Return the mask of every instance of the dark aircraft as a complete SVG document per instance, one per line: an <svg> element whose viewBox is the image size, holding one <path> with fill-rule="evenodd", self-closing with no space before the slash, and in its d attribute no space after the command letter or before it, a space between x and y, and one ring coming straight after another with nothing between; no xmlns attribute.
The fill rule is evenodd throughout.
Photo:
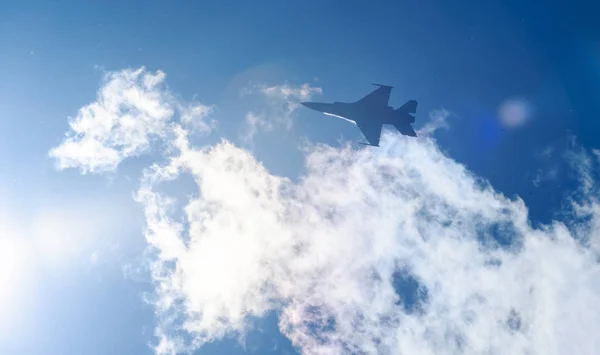
<svg viewBox="0 0 600 355"><path fill-rule="evenodd" d="M341 102L328 103L310 102L302 102L301 104L311 109L319 111L329 115L345 119L356 124L368 141L369 143L360 143L366 145L379 146L380 137L383 124L389 124L394 125L401 134L409 136L416 137L416 133L411 124L415 122L415 117L410 114L416 114L417 101L413 100L408 101L398 109L394 109L388 105L389 98L392 87L378 84L372 84L380 87L358 101L349 103Z"/></svg>

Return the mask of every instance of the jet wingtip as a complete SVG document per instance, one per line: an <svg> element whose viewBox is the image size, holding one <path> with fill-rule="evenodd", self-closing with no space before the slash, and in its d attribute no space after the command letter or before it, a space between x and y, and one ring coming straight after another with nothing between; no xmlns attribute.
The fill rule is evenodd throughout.
<svg viewBox="0 0 600 355"><path fill-rule="evenodd" d="M313 102L300 102L301 105L310 109L314 110L318 110L317 107L317 105Z"/></svg>
<svg viewBox="0 0 600 355"><path fill-rule="evenodd" d="M381 84L376 83L372 83L372 85L376 86L389 88L393 88L393 86Z"/></svg>

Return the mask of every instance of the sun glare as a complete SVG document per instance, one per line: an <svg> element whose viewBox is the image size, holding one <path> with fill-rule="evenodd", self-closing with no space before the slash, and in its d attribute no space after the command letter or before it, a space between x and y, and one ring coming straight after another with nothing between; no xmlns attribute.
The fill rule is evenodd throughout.
<svg viewBox="0 0 600 355"><path fill-rule="evenodd" d="M15 312L18 307L17 303L21 295L20 294L22 290L24 274L26 264L24 258L25 256L23 242L16 237L3 233L0 236L0 330L4 330L7 322L14 320Z"/></svg>

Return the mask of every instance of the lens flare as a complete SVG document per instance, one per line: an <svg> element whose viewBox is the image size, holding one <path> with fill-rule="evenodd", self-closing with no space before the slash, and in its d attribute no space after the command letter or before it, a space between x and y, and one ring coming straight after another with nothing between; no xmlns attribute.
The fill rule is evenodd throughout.
<svg viewBox="0 0 600 355"><path fill-rule="evenodd" d="M533 108L532 104L526 100L521 98L510 98L501 103L498 110L498 115L503 126L509 128L517 128L522 126L530 120L532 116Z"/></svg>

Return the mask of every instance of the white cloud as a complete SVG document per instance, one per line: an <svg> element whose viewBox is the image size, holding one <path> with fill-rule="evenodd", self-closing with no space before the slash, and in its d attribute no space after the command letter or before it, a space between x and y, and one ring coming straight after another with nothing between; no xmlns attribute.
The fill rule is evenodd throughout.
<svg viewBox="0 0 600 355"><path fill-rule="evenodd" d="M560 170L559 165L555 165L547 169L538 169L532 183L534 187L538 187L540 186L542 182L554 181L558 179Z"/></svg>
<svg viewBox="0 0 600 355"><path fill-rule="evenodd" d="M280 325L283 333L307 354L339 353L349 349L366 352L451 354L461 351L465 353L594 353L600 339L592 330L600 327L600 313L594 305L600 300L600 270L594 253L574 242L568 229L558 222L544 230L532 230L527 222L527 210L521 200L509 200L481 183L463 167L442 154L431 139L417 140L385 135L381 151L341 149L318 146L307 156L307 173L299 185L268 173L249 153L226 142L214 147L196 150L180 140L181 155L173 158L170 165L148 171L140 195L148 213L148 241L163 255L154 261L161 310L182 324L199 345L234 331L244 332L246 316L260 316L273 309L282 310ZM160 202L164 198L152 184L177 178L181 173L192 173L201 195L189 201L185 209L189 230L168 217L168 207ZM399 267L407 270L427 290L428 298L420 313L408 313L397 302L391 279ZM500 229L513 235L520 249L506 250L482 245L477 239ZM334 329L326 332L326 324L333 319ZM167 323L163 328L173 330L177 323Z"/></svg>
<svg viewBox="0 0 600 355"><path fill-rule="evenodd" d="M322 94L322 88L310 86L308 83L295 87L291 86L287 84L270 86L262 85L255 86L251 89L247 89L242 93L245 95L256 93L260 93L266 104L263 111L259 112L249 112L246 116L246 127L243 138L246 143L252 143L255 134L260 131L269 132L277 128L282 128L288 130L293 126L292 115L301 102L310 100L313 96Z"/></svg>
<svg viewBox="0 0 600 355"><path fill-rule="evenodd" d="M217 123L215 120L211 120L209 123L205 122L206 117L212 114L215 110L215 106L207 106L193 101L192 103L185 105L178 103L176 104L180 112L180 119L183 125L199 133L208 133L215 128Z"/></svg>
<svg viewBox="0 0 600 355"><path fill-rule="evenodd" d="M196 148L188 142L186 129L173 124L172 154L166 166L155 164L144 172L137 198L144 208L147 222L146 238L153 252L151 268L156 291L158 354L173 354L182 349L190 350L232 332L246 332L248 316L261 316L271 310L281 311L280 330L305 354L333 354L349 352L407 354L531 354L595 354L600 346L600 318L599 211L589 171L598 163L590 159L580 169L586 199L576 206L577 217L590 216L576 223L554 223L539 229L531 229L523 200L509 200L442 152L428 135L415 139L384 133L380 149L335 148L321 145L309 147L306 159L306 174L296 182L269 173L249 152L224 141L212 147ZM416 279L426 293L418 311L405 310L396 293L392 281L400 270ZM161 183L176 180L187 173L197 184L197 194L184 204L185 223L181 221L174 199L161 191ZM492 237L499 234L514 241L510 249L495 246ZM586 242L587 248L575 241L574 235Z"/></svg>
<svg viewBox="0 0 600 355"><path fill-rule="evenodd" d="M429 135L436 131L440 129L448 129L449 127L447 120L450 117L457 117L456 115L444 109L436 110L430 112L429 117L430 118L429 122L425 124L422 128L418 130L418 135Z"/></svg>
<svg viewBox="0 0 600 355"><path fill-rule="evenodd" d="M309 99L313 94L322 94L322 89L317 87L311 87L308 83L304 83L304 84L298 87L293 87L287 84L281 85L269 86L261 86L260 89L261 92L268 97L275 98L280 98L286 100L290 100L303 101Z"/></svg>
<svg viewBox="0 0 600 355"><path fill-rule="evenodd" d="M113 171L123 159L140 155L149 151L154 136L164 138L168 132L169 122L176 111L180 111L183 124L190 124L193 120L196 126L203 131L209 131L211 127L202 121L203 117L213 109L197 103L183 105L170 94L162 85L166 77L165 73L159 70L154 73L148 72L143 67L135 70L129 69L107 73L102 87L98 92L96 101L80 109L77 115L69 124L71 129L63 143L50 151L50 157L57 159L57 165L60 169L71 168L79 168L84 172L96 172Z"/></svg>
<svg viewBox="0 0 600 355"><path fill-rule="evenodd" d="M593 184L593 177L588 176L588 172L592 168L593 164L592 158L595 154L595 151L588 152L579 145L575 136L569 133L565 137L547 146L542 150L536 153L536 158L541 166L537 171L532 182L535 187L538 187L544 183L560 183L564 184L564 179L569 179L570 172L576 172L579 182L585 193Z"/></svg>
<svg viewBox="0 0 600 355"><path fill-rule="evenodd" d="M269 132L273 130L274 126L272 122L266 118L264 114L258 114L252 111L247 113L245 118L246 124L246 129L243 137L243 141L251 144L255 135L256 135L260 129L264 132Z"/></svg>

